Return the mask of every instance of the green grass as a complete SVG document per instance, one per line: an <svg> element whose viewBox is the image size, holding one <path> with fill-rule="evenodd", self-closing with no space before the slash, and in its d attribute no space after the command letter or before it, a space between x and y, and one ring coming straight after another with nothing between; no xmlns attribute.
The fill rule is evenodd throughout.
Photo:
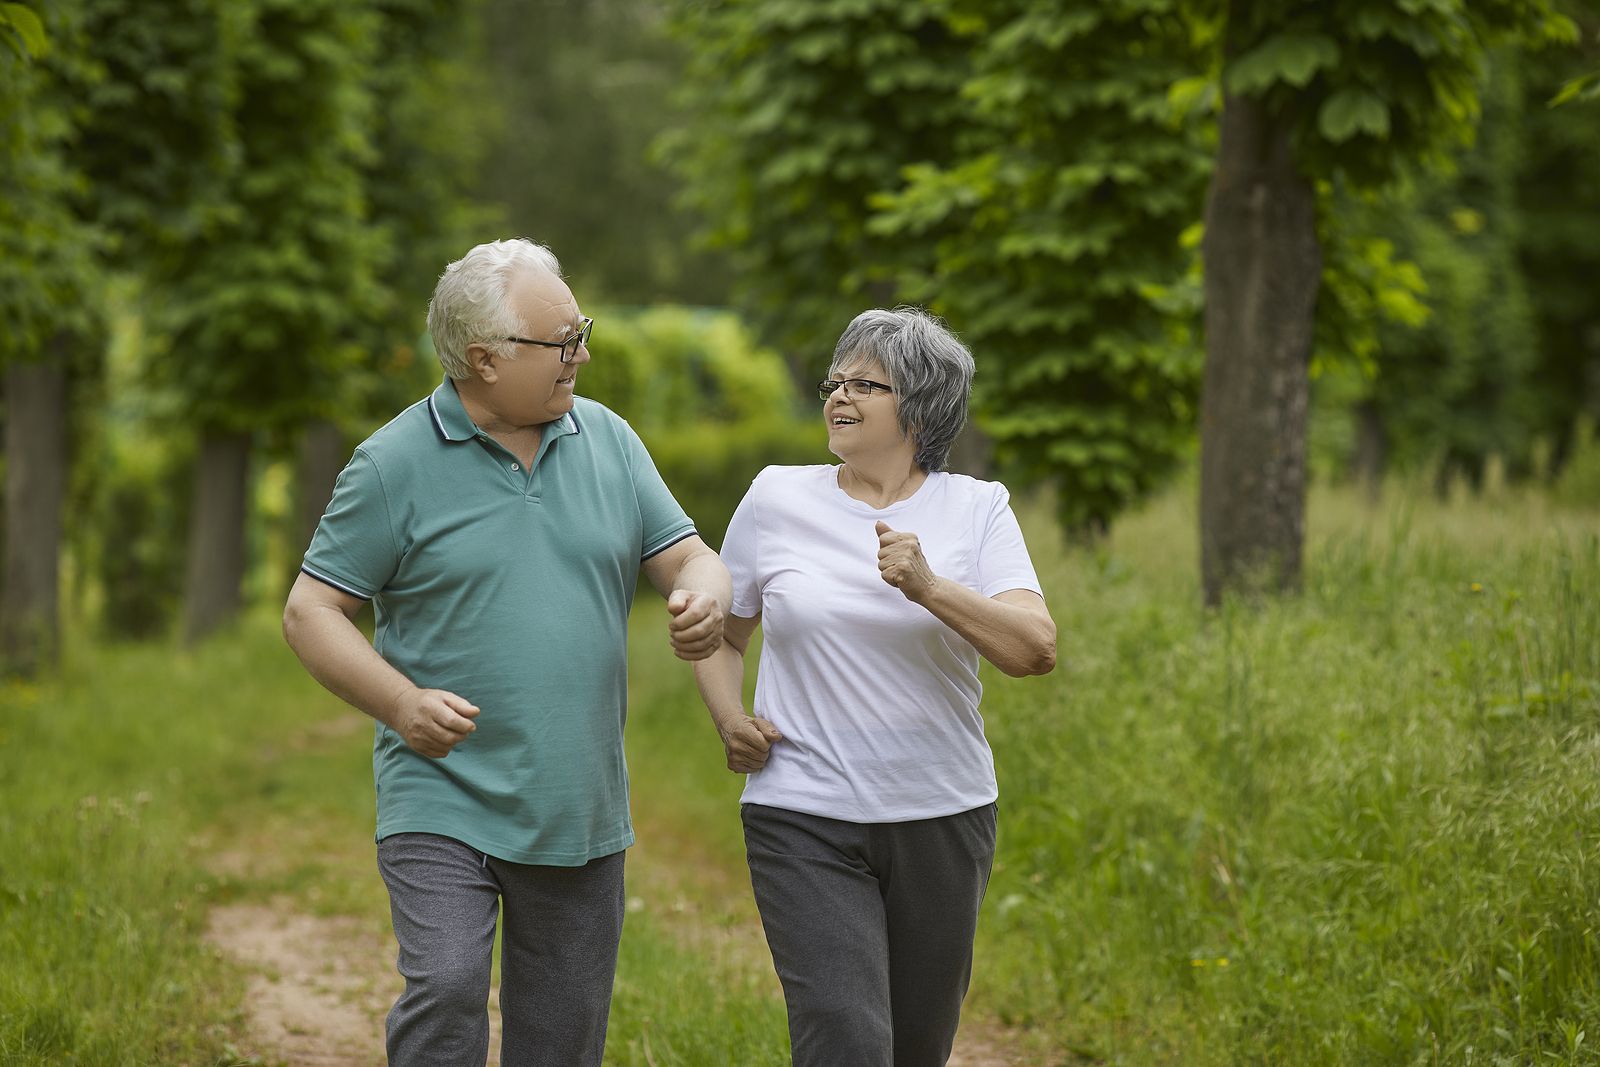
<svg viewBox="0 0 1600 1067"><path fill-rule="evenodd" d="M1001 776L1001 844L981 929L970 1010L1008 1022L1037 1062L1131 1064L1600 1064L1600 519L1519 496L1439 502L1395 492L1393 506L1371 511L1352 493L1313 497L1304 594L1207 613L1199 608L1191 500L1178 493L1121 522L1101 548L1063 550L1033 513L1023 519L1061 632L1062 664L1051 678L1014 680L987 671L984 711ZM372 863L368 734L338 728L352 713L307 680L264 615L191 655L164 647L74 647L58 680L0 690L0 1064L212 1064L232 1062L243 978L200 939L208 904L287 895L304 909L382 919L387 905ZM660 603L646 595L636 611L629 741L636 816L643 834L693 845L690 873L675 887L714 924L744 895L737 790L686 669L665 651ZM648 883L629 882L645 899L627 921L607 1062L638 1065L784 1063L782 1005L747 964L704 953L684 939ZM218 849L236 856L215 874Z"/></svg>
<svg viewBox="0 0 1600 1067"><path fill-rule="evenodd" d="M1600 1031L1577 1043L1585 1021L1600 1020L1600 974L1594 933L1600 913L1600 556L1594 519L1545 515L1537 498L1497 507L1470 501L1445 509L1426 503L1370 514L1351 496L1320 494L1313 500L1305 595L1259 606L1231 603L1212 615L1199 610L1186 501L1171 498L1122 524L1102 551L1071 554L1042 568L1062 634L1063 667L1050 685L993 678L984 708L1002 779L1002 846L980 940L975 1003L1036 1032L1042 1043L1114 1063L1242 1064L1595 1062Z"/></svg>

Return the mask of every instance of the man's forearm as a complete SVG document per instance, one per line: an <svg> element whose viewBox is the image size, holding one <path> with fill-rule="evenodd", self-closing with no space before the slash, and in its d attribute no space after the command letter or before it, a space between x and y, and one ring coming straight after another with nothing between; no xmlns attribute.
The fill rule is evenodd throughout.
<svg viewBox="0 0 1600 1067"><path fill-rule="evenodd" d="M396 726L400 696L416 688L413 683L380 656L353 622L336 608L317 606L290 612L285 618L285 638L309 673L329 691L374 718L392 727Z"/></svg>

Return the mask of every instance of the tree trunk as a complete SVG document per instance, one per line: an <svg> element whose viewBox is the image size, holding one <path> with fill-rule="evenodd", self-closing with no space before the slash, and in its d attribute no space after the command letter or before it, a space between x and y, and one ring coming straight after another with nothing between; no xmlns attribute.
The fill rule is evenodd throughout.
<svg viewBox="0 0 1600 1067"><path fill-rule="evenodd" d="M188 548L183 635L185 642L193 644L236 616L240 606L245 566L245 546L250 438L244 433L207 430L203 436L198 460Z"/></svg>
<svg viewBox="0 0 1600 1067"><path fill-rule="evenodd" d="M59 566L62 532L62 513L67 477L67 342L58 336L48 361L12 364L5 372L5 453L6 459L4 584L0 596L0 659L7 671L30 677L56 662L59 649Z"/></svg>
<svg viewBox="0 0 1600 1067"><path fill-rule="evenodd" d="M1376 403L1369 399L1358 404L1355 411L1357 421L1355 448L1352 465L1357 482L1364 490L1370 502L1377 502L1380 497L1383 476L1387 461L1388 439L1381 413Z"/></svg>
<svg viewBox="0 0 1600 1067"><path fill-rule="evenodd" d="M992 463L993 441L970 419L954 441L949 455L948 468L953 473L965 474L975 478L986 479L992 477L993 467Z"/></svg>
<svg viewBox="0 0 1600 1067"><path fill-rule="evenodd" d="M1314 314L1321 273L1313 186L1293 165L1289 123L1252 97L1225 97L1218 160L1206 203L1204 248L1206 359L1202 393L1200 521L1202 577L1206 604L1216 605L1226 590L1294 589L1299 583L1303 537L1308 373Z"/></svg>
<svg viewBox="0 0 1600 1067"><path fill-rule="evenodd" d="M341 431L333 422L318 420L307 425L302 433L299 452L299 511L294 550L299 554L305 551L331 498L335 483L349 456Z"/></svg>

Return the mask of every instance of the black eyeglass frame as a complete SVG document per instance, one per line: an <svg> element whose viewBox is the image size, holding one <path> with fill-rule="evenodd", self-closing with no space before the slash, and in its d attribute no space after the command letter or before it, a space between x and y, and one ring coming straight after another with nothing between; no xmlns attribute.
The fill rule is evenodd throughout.
<svg viewBox="0 0 1600 1067"><path fill-rule="evenodd" d="M818 397L824 402L828 401L834 392L844 386L847 397L854 397L858 394L854 387L864 387L859 394L863 396L871 396L876 390L893 395L894 389L886 384L867 379L857 378L840 380L824 379L818 383Z"/></svg>
<svg viewBox="0 0 1600 1067"><path fill-rule="evenodd" d="M511 336L502 339L507 342L561 349L560 363L569 364L575 357L579 346L587 345L594 321L587 317L581 317L579 331L561 342L554 342Z"/></svg>

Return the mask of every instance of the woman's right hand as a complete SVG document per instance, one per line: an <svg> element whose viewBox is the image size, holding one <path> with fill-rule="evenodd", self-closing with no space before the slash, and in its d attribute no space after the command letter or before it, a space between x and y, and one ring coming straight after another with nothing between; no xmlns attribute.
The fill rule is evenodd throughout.
<svg viewBox="0 0 1600 1067"><path fill-rule="evenodd" d="M725 747L728 770L738 773L751 773L762 769L768 758L772 744L784 738L774 725L765 719L747 716L743 716L726 724L719 724L719 730Z"/></svg>

